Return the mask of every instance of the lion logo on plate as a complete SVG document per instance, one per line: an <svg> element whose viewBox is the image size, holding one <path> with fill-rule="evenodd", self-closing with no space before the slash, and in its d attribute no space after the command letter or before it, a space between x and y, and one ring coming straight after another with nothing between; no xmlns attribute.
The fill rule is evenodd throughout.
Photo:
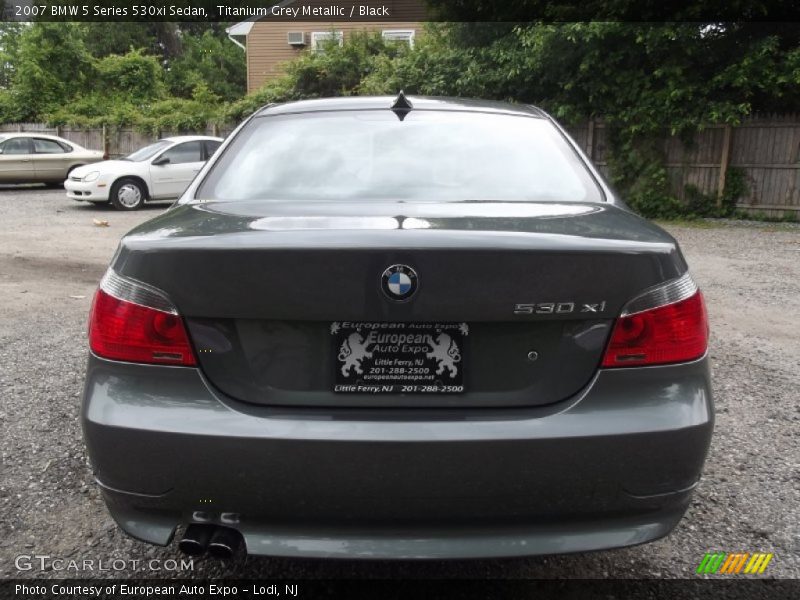
<svg viewBox="0 0 800 600"><path fill-rule="evenodd" d="M457 345L450 335L444 333L440 333L435 340L430 334L428 337L428 343L432 350L426 353L427 357L436 359L438 367L436 371L436 375L443 375L445 370L449 371L449 377L455 377L458 372L457 363L461 362L461 354Z"/></svg>
<svg viewBox="0 0 800 600"><path fill-rule="evenodd" d="M411 297L415 292L418 286L418 277L416 272L410 266L399 264L388 267L381 276L381 289L388 298L399 301L405 300Z"/></svg>
<svg viewBox="0 0 800 600"><path fill-rule="evenodd" d="M349 335L347 339L343 342L339 350L338 359L343 362L341 371L344 376L348 376L351 369L357 374L363 374L363 370L361 364L364 359L372 358L373 353L366 350L371 343L371 336L363 337L357 332Z"/></svg>

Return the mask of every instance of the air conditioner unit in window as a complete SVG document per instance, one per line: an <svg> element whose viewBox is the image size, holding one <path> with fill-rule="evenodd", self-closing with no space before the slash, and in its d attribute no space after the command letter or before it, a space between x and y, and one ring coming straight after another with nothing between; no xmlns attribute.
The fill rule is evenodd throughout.
<svg viewBox="0 0 800 600"><path fill-rule="evenodd" d="M305 32L287 32L287 40L289 45L298 46L302 46L306 45L305 36Z"/></svg>

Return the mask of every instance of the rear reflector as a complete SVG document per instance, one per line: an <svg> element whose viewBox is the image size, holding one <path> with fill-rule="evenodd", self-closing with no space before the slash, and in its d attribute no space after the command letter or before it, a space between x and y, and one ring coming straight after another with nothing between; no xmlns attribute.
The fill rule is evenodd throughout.
<svg viewBox="0 0 800 600"><path fill-rule="evenodd" d="M90 316L89 339L92 352L103 358L129 362L194 366L196 362L183 321L175 308L163 292L140 282L121 277L109 269L96 292Z"/></svg>
<svg viewBox="0 0 800 600"><path fill-rule="evenodd" d="M708 322L703 296L688 274L678 279L647 291L627 304L616 322L602 363L602 367L628 367L686 362L698 359L706 353L708 342Z"/></svg>

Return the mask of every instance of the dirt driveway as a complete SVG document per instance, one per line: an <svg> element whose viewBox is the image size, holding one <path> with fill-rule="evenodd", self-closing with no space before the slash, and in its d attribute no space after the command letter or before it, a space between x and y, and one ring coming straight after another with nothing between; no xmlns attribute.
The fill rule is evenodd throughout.
<svg viewBox="0 0 800 600"><path fill-rule="evenodd" d="M215 577L226 575L249 577L473 577L693 577L696 565L707 550L774 552L768 573L777 577L800 577L800 401L800 325L800 228L747 226L703 228L667 226L682 244L695 276L707 296L713 331L712 359L718 416L717 428L705 475L686 518L672 535L653 544L611 552L525 559L480 561L388 562L327 561L244 558L225 563L206 558L195 560L191 571L158 573L122 571L117 576L151 575ZM78 415L86 348L86 320L92 293L112 255L119 237L137 223L161 213L163 205L132 214L81 205L66 199L62 191L31 189L0 189L0 474L0 577L37 576L108 576L108 572L18 571L14 560L20 555L42 554L69 559L166 559L179 557L176 547L155 548L126 537L113 525L93 484L83 451ZM95 227L93 219L108 220L109 227Z"/></svg>

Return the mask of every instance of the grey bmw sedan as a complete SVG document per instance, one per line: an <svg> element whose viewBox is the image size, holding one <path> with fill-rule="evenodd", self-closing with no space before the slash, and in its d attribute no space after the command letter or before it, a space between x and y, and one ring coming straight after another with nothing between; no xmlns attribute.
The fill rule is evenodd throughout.
<svg viewBox="0 0 800 600"><path fill-rule="evenodd" d="M449 558L509 556L597 550L648 542L668 534L681 520L700 477L714 425L707 353L708 327L704 302L675 239L627 209L575 143L551 117L533 106L400 96L317 100L266 106L243 123L205 166L175 206L125 235L96 294L90 318L90 350L82 413L85 438L97 483L117 524L132 537L166 546L179 530L181 550L226 558L241 548L254 555L386 558Z"/></svg>

